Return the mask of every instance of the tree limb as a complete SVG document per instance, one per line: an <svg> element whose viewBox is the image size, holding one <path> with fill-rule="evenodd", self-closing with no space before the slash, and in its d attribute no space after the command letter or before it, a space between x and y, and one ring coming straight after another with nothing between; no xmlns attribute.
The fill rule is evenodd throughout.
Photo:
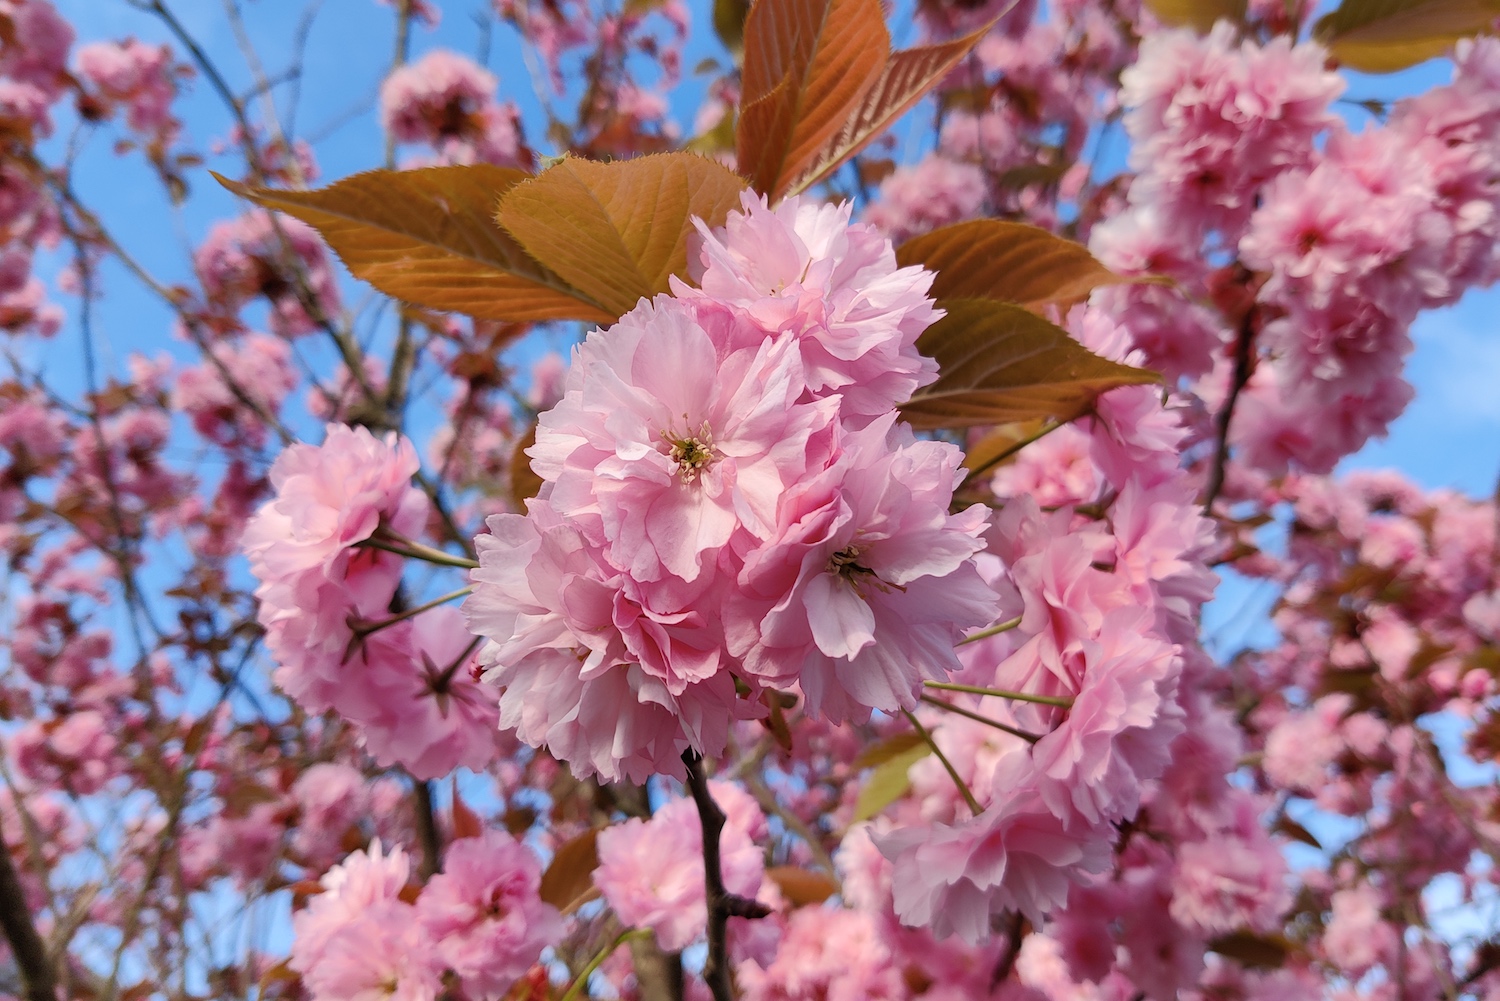
<svg viewBox="0 0 1500 1001"><path fill-rule="evenodd" d="M716 1001L733 1001L734 997L727 953L727 921L732 916L754 918L769 915L769 909L757 901L729 893L723 882L720 837L727 818L712 798L700 755L691 749L681 755L688 774L688 786L699 813L702 831L709 954L703 972L704 979Z"/></svg>
<svg viewBox="0 0 1500 1001"><path fill-rule="evenodd" d="M0 837L0 923L10 944L20 974L23 994L27 1001L57 1001L56 973L26 903L22 886L5 842Z"/></svg>
<svg viewBox="0 0 1500 1001"><path fill-rule="evenodd" d="M1253 372L1253 345L1257 312L1253 307L1247 310L1240 324L1235 345L1235 366L1229 392L1215 420L1217 435L1216 452L1204 498L1204 511L1210 512L1224 484L1228 459L1230 425L1237 400Z"/></svg>

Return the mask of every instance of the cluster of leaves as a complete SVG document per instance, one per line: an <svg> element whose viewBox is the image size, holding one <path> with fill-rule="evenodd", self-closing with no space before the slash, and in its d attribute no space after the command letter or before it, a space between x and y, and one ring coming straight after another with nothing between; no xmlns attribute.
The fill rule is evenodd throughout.
<svg viewBox="0 0 1500 1001"><path fill-rule="evenodd" d="M519 170L483 165L369 171L313 191L275 190L218 178L225 186L267 208L295 216L316 227L354 275L396 298L418 306L513 322L579 320L607 326L642 298L668 292L670 276L686 279L694 218L718 226L747 187L773 201L816 184L871 143L943 78L988 29L946 44L893 52L878 0L763 0L752 7L744 27L744 98L736 130L739 172L691 152L658 153L612 163L567 156L532 177ZM939 274L932 292L948 315L925 334L919 348L939 361L941 377L904 408L904 416L918 429L959 428L1078 417L1098 393L1120 385L1152 381L1155 375L1096 357L1046 317L1050 309L1081 301L1098 285L1121 281L1080 246L1034 226L979 219L941 229L899 247L900 264L924 266Z"/></svg>
<svg viewBox="0 0 1500 1001"><path fill-rule="evenodd" d="M1449 52L1455 42L1488 31L1500 15L1500 3L1495 0L1345 0L1317 21L1313 34L1343 66L1369 73L1393 73ZM1220 18L1243 23L1247 14L1248 0L1147 0L1147 5L1164 23L1191 26L1206 33Z"/></svg>

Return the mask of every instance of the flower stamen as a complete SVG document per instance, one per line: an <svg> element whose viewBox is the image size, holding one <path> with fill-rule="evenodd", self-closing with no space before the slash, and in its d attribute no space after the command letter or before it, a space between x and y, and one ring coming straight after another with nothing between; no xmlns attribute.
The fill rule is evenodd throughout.
<svg viewBox="0 0 1500 1001"><path fill-rule="evenodd" d="M669 447L668 458L676 464L678 473L683 483L693 483L700 471L718 458L709 424L705 419L696 435L678 436L672 431L665 429L660 432L662 438Z"/></svg>
<svg viewBox="0 0 1500 1001"><path fill-rule="evenodd" d="M879 590L889 593L892 589L905 592L905 586L892 584L881 579L876 571L859 563L858 559L861 553L861 547L851 544L830 555L827 570L849 582L858 592L862 582L868 580Z"/></svg>

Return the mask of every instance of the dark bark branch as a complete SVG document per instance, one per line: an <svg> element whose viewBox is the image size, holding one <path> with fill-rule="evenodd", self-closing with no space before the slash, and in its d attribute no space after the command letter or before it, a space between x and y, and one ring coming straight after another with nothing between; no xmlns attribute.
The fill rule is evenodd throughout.
<svg viewBox="0 0 1500 1001"><path fill-rule="evenodd" d="M1215 456L1205 494L1204 511L1211 514L1212 507L1223 487L1228 459L1230 424L1238 398L1252 374L1256 310L1252 306L1246 312L1240 324L1235 345L1235 366L1229 392L1216 418L1217 443Z"/></svg>
<svg viewBox="0 0 1500 1001"><path fill-rule="evenodd" d="M682 1001L685 996L685 982L680 953L666 953L659 946L653 936L631 939L630 946L636 981L643 998L652 999L660 998L664 1001Z"/></svg>
<svg viewBox="0 0 1500 1001"><path fill-rule="evenodd" d="M755 918L766 916L771 911L757 901L729 893L723 882L720 839L727 817L712 798L700 754L688 749L682 755L687 771L689 789L698 809L702 830L709 955L702 974L716 1001L733 1001L734 996L727 954L727 921L732 916Z"/></svg>
<svg viewBox="0 0 1500 1001"><path fill-rule="evenodd" d="M48 956L46 947L37 931L31 915L28 910L18 875L10 857L8 846L0 839L0 923L10 944L20 975L23 995L27 1001L57 1001L56 973Z"/></svg>
<svg viewBox="0 0 1500 1001"><path fill-rule="evenodd" d="M1010 977L1018 958L1021 947L1028 930L1024 916L1019 912L1014 912L1010 917L1006 931L1007 940L1005 950L1000 957L991 978L991 990L996 989Z"/></svg>
<svg viewBox="0 0 1500 1001"><path fill-rule="evenodd" d="M422 855L420 873L424 881L440 871L442 850L440 835L437 827L431 785L428 781L416 780L414 784L414 809L417 833Z"/></svg>

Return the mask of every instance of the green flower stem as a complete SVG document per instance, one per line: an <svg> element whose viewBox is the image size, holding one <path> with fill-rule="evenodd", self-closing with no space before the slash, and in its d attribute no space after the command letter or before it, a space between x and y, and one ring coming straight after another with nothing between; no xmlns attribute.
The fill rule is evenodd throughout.
<svg viewBox="0 0 1500 1001"><path fill-rule="evenodd" d="M945 768L975 816L982 814L984 809L975 798L951 762L938 746L930 733L909 710L903 710L904 715L930 747L932 751Z"/></svg>
<svg viewBox="0 0 1500 1001"><path fill-rule="evenodd" d="M581 996L589 979L617 948L631 940L651 934L648 929L627 929L598 952L570 985L560 1001L574 1001Z"/></svg>
<svg viewBox="0 0 1500 1001"><path fill-rule="evenodd" d="M931 696L924 695L920 698L924 703L984 724L1025 740L1034 743L1040 739L1039 735L1016 728L973 712Z"/></svg>
<svg viewBox="0 0 1500 1001"><path fill-rule="evenodd" d="M974 642L1010 631L1018 627L1022 621L1022 617L1017 617L987 628L966 636L954 645L959 646Z"/></svg>
<svg viewBox="0 0 1500 1001"><path fill-rule="evenodd" d="M479 567L478 561L463 557L455 556L444 551L405 539L391 539L383 537L371 537L355 545L382 550L406 557L441 565L472 569Z"/></svg>
<svg viewBox="0 0 1500 1001"><path fill-rule="evenodd" d="M935 689L987 696L1065 708L1071 708L1075 702L1072 698L1056 696L1048 696L959 684L955 683L927 681L925 686Z"/></svg>
<svg viewBox="0 0 1500 1001"><path fill-rule="evenodd" d="M472 587L465 587L434 599L421 605L413 607L384 619L359 625L353 630L357 636L363 637L447 603L464 597L472 592Z"/></svg>

